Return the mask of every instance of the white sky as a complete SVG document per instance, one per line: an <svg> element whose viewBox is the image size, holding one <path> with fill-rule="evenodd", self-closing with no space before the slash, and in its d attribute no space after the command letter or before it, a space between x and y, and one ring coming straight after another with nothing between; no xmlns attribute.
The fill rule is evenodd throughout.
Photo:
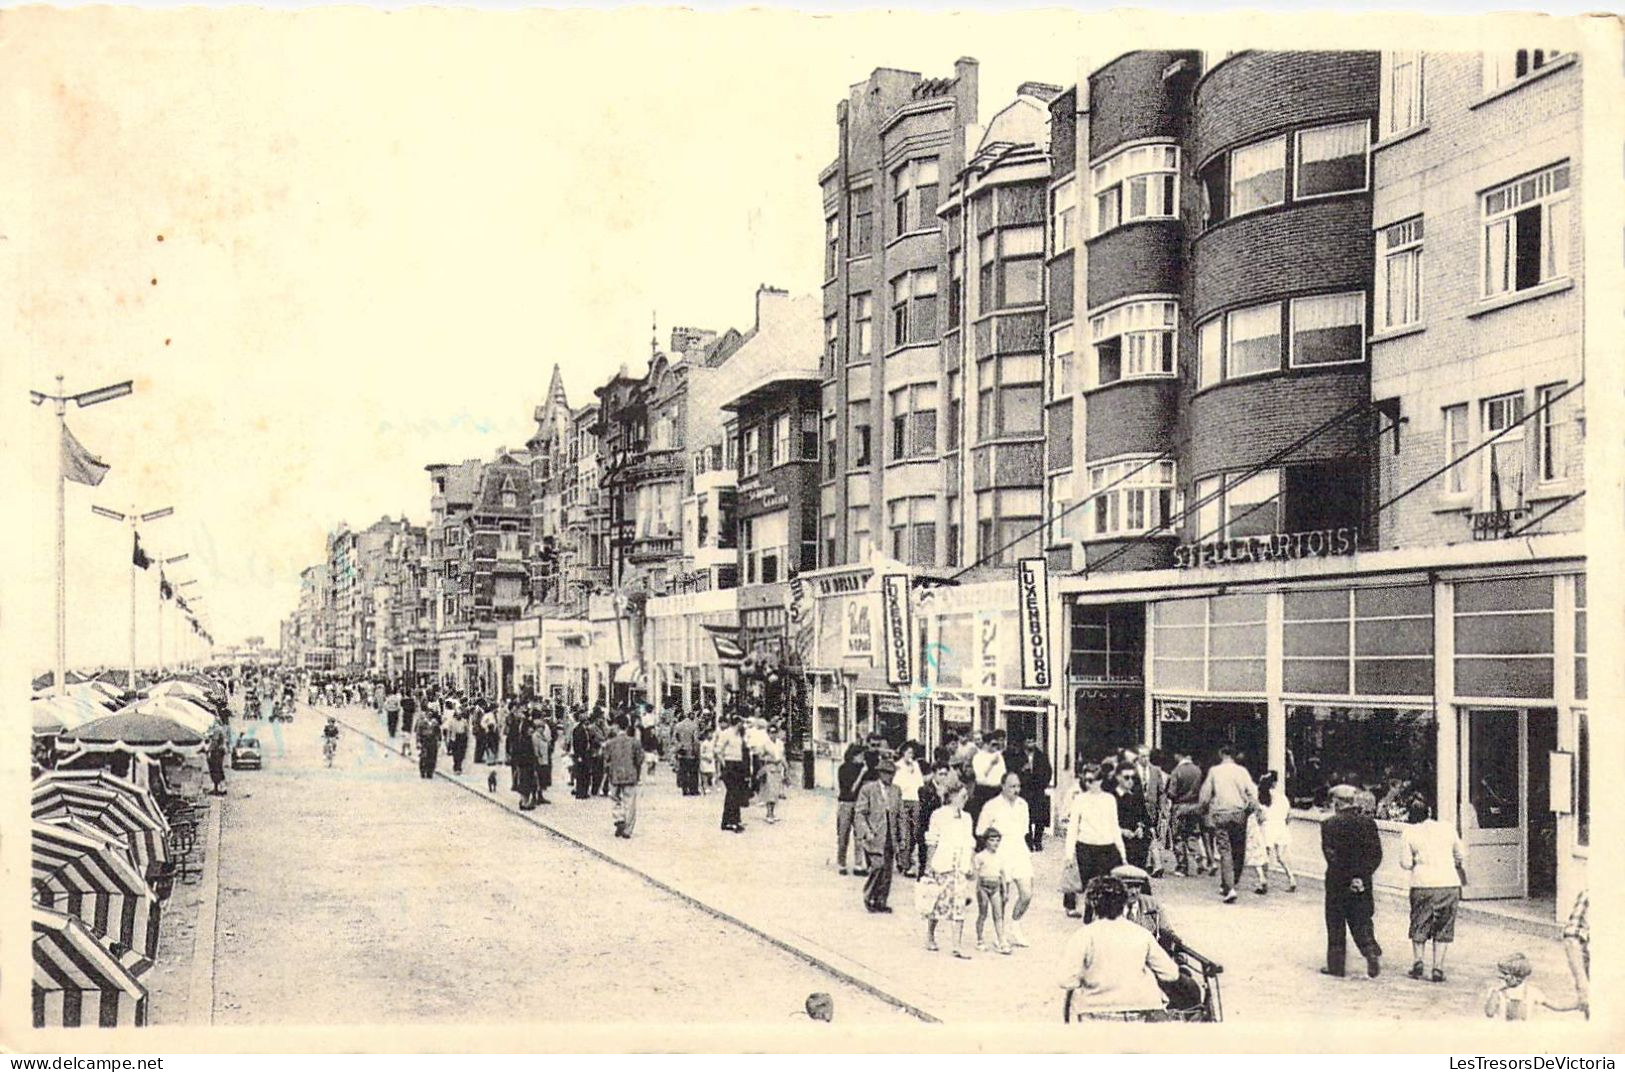
<svg viewBox="0 0 1625 1072"><path fill-rule="evenodd" d="M329 526L427 512L425 463L484 455L524 441L556 360L577 405L621 363L645 358L654 309L663 340L673 323L748 328L759 282L811 293L818 287L822 218L816 174L835 154L834 110L849 86L883 64L946 77L960 54L980 58L984 120L1026 79L1073 84L1079 49L1067 16L988 48L989 18L761 16L402 12L78 12L0 14L4 127L11 157L0 185L0 249L17 272L18 318L0 334L6 353L26 354L30 386L49 387L60 370L73 391L135 377L136 396L68 416L82 442L114 466L101 488L68 485L70 663L123 662L128 648L128 531L90 514L90 504L177 508L177 516L147 526L143 541L165 554L191 553L175 574L196 577L218 641L275 635L297 598L297 570L318 558ZM35 455L31 569L20 585L37 619L27 633L31 667L51 663L51 424L42 411L11 409ZM152 660L156 573L141 576L142 662Z"/></svg>

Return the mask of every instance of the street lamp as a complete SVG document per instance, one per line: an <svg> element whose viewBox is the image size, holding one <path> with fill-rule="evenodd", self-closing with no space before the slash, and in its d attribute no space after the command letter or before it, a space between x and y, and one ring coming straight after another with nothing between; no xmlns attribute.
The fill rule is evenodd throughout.
<svg viewBox="0 0 1625 1072"><path fill-rule="evenodd" d="M38 407L48 401L54 402L59 424L56 491L56 660L54 684L59 691L65 688L66 653L65 489L67 474L67 445L69 437L65 421L67 403L71 401L81 409L133 394L133 380L70 395L65 392L63 375L57 375L57 390L54 394L30 390L30 401ZM100 483L98 475L92 483Z"/></svg>
<svg viewBox="0 0 1625 1072"><path fill-rule="evenodd" d="M131 554L130 650L128 688L133 693L136 688L135 674L137 647L137 573L138 565L136 554L139 549L138 527L140 523L153 521L174 515L172 506L139 513L133 505L128 514L93 505L92 512L99 516L112 520L129 523L133 538ZM145 568L150 562L141 564L138 568Z"/></svg>

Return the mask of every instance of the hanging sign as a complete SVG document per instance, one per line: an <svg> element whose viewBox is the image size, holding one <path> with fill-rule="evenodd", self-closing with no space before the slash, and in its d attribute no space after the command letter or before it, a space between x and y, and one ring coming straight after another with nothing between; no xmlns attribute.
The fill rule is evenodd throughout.
<svg viewBox="0 0 1625 1072"><path fill-rule="evenodd" d="M1022 687L1028 689L1049 689L1051 682L1051 669L1049 635L1049 599L1047 579L1047 561L1042 557L1021 558L1017 564L1018 619L1020 630Z"/></svg>
<svg viewBox="0 0 1625 1072"><path fill-rule="evenodd" d="M906 685L912 681L911 638L911 618L908 594L909 577L903 574L888 574L882 580L883 633L886 655L887 682L894 685Z"/></svg>
<svg viewBox="0 0 1625 1072"><path fill-rule="evenodd" d="M861 595L845 601L842 620L843 652L845 657L862 659L872 665L874 653L874 643L870 596Z"/></svg>

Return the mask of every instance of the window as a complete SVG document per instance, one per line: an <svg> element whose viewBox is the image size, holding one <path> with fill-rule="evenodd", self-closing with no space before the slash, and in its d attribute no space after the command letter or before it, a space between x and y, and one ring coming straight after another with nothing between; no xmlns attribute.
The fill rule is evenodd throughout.
<svg viewBox="0 0 1625 1072"><path fill-rule="evenodd" d="M1481 404L1481 429L1483 440L1487 441L1498 434L1505 432L1483 451L1482 508L1488 511L1498 511L1520 507L1524 500L1524 470L1525 442L1522 422L1525 414L1524 398L1521 392L1483 400Z"/></svg>
<svg viewBox="0 0 1625 1072"><path fill-rule="evenodd" d="M1422 312L1422 266L1423 218L1419 216L1381 229L1378 236L1377 297L1378 304L1377 321L1383 331L1420 323Z"/></svg>
<svg viewBox="0 0 1625 1072"><path fill-rule="evenodd" d="M792 460L791 445L791 415L783 412L774 419L773 453L767 466L771 467L781 465Z"/></svg>
<svg viewBox="0 0 1625 1072"><path fill-rule="evenodd" d="M891 501L888 505L891 539L891 557L908 565L930 567L936 564L935 548L937 520L936 501L930 497L913 497Z"/></svg>
<svg viewBox="0 0 1625 1072"><path fill-rule="evenodd" d="M1292 807L1322 811L1330 808L1329 791L1339 781L1369 790L1378 802L1377 818L1404 822L1413 791L1420 790L1431 796L1436 789L1437 727L1435 712L1422 708L1289 704L1286 713L1287 752L1296 762L1288 768L1285 791Z"/></svg>
<svg viewBox="0 0 1625 1072"><path fill-rule="evenodd" d="M1463 697L1510 698L1551 698L1554 694L1554 578L1549 576L1527 576L1476 581L1456 581L1454 606L1456 695Z"/></svg>
<svg viewBox="0 0 1625 1072"><path fill-rule="evenodd" d="M745 430L744 435L743 462L741 471L743 476L748 477L756 475L761 469L761 457L759 428L752 427Z"/></svg>
<svg viewBox="0 0 1625 1072"><path fill-rule="evenodd" d="M1575 713L1576 723L1576 786L1575 801L1576 823L1576 843L1581 847L1589 845L1589 805L1590 801L1589 784L1589 725L1587 711L1577 709Z"/></svg>
<svg viewBox="0 0 1625 1072"><path fill-rule="evenodd" d="M963 309L964 287L964 249L956 249L950 253L950 291L948 296L947 329L951 329L959 326Z"/></svg>
<svg viewBox="0 0 1625 1072"><path fill-rule="evenodd" d="M821 520L823 551L822 565L827 566L835 565L837 561L837 550L836 517L832 515L825 515Z"/></svg>
<svg viewBox="0 0 1625 1072"><path fill-rule="evenodd" d="M788 510L782 510L740 521L740 549L743 555L746 584L769 584L784 579L789 558Z"/></svg>
<svg viewBox="0 0 1625 1072"><path fill-rule="evenodd" d="M983 440L1005 435L1039 434L1042 427L1042 363L1039 355L1001 355L978 362L978 410L977 415L978 437Z"/></svg>
<svg viewBox="0 0 1625 1072"><path fill-rule="evenodd" d="M1124 379L1174 375L1175 370L1177 303L1170 301L1140 301L1119 305L1090 319L1091 338L1094 349L1094 385L1102 386Z"/></svg>
<svg viewBox="0 0 1625 1072"><path fill-rule="evenodd" d="M945 566L956 567L960 566L961 552L960 548L961 532L961 525L959 509L959 498L955 495L949 495L945 502L945 512L947 520L945 531Z"/></svg>
<svg viewBox="0 0 1625 1072"><path fill-rule="evenodd" d="M1200 326L1198 330L1199 355L1198 388L1203 388L1219 382L1223 379L1223 317L1210 320Z"/></svg>
<svg viewBox="0 0 1625 1072"><path fill-rule="evenodd" d="M1049 478L1049 532L1046 542L1050 545L1064 544L1071 540L1077 511L1072 510L1072 473L1065 473Z"/></svg>
<svg viewBox="0 0 1625 1072"><path fill-rule="evenodd" d="M1290 694L1381 696L1432 696L1434 687L1432 586L1428 583L1394 586L1288 591L1283 596L1283 691Z"/></svg>
<svg viewBox="0 0 1625 1072"><path fill-rule="evenodd" d="M1297 131L1294 194L1298 200L1366 190L1368 183L1369 124L1363 120Z"/></svg>
<svg viewBox="0 0 1625 1072"><path fill-rule="evenodd" d="M891 434L889 460L930 457L936 454L936 434L938 390L935 384L920 384L890 392L891 416Z"/></svg>
<svg viewBox="0 0 1625 1072"><path fill-rule="evenodd" d="M1231 217L1285 202L1285 170L1286 138L1282 136L1258 144L1235 150L1230 154L1228 198L1229 214Z"/></svg>
<svg viewBox="0 0 1625 1072"><path fill-rule="evenodd" d="M856 342L856 353L860 356L870 356L873 351L873 299L871 294L855 295L852 301L852 313L853 329Z"/></svg>
<svg viewBox="0 0 1625 1072"><path fill-rule="evenodd" d="M520 550L517 531L511 530L504 530L499 533L499 540L498 557L506 559L519 558Z"/></svg>
<svg viewBox="0 0 1625 1072"><path fill-rule="evenodd" d="M1175 218L1178 210L1179 148L1168 145L1149 145L1123 150L1090 170L1095 203L1093 234L1102 234L1124 223L1147 218Z"/></svg>
<svg viewBox="0 0 1625 1072"><path fill-rule="evenodd" d="M1227 315L1224 379L1230 380L1279 370L1281 362L1281 307L1277 302L1265 305L1235 310Z"/></svg>
<svg viewBox="0 0 1625 1072"><path fill-rule="evenodd" d="M1446 472L1446 490L1452 494L1465 494L1468 490L1468 468L1461 462L1469 449L1468 406L1464 403L1443 408L1443 435L1446 462L1451 466Z"/></svg>
<svg viewBox="0 0 1625 1072"><path fill-rule="evenodd" d="M838 475L839 467L838 440L837 418L833 415L823 417L823 431L826 447L824 456L825 464L825 479L832 479Z"/></svg>
<svg viewBox="0 0 1625 1072"><path fill-rule="evenodd" d="M1423 54L1416 51L1390 51L1383 54L1383 80L1381 84L1380 119L1381 137L1387 137L1411 130L1425 122L1423 63Z"/></svg>
<svg viewBox="0 0 1625 1072"><path fill-rule="evenodd" d="M1052 401L1069 397L1074 390L1073 369L1074 350L1073 339L1073 326L1066 325L1051 332L1050 339L1051 362L1050 397Z"/></svg>
<svg viewBox="0 0 1625 1072"><path fill-rule="evenodd" d="M1197 481L1195 489L1197 526L1195 542L1237 539L1249 536L1270 534L1278 531L1280 470L1264 470L1251 475L1235 474L1224 478L1210 477Z"/></svg>
<svg viewBox="0 0 1625 1072"><path fill-rule="evenodd" d="M982 564L1011 565L1019 558L1041 553L1040 538L1044 526L1041 489L1033 488L990 491L977 493L978 535L978 559Z"/></svg>
<svg viewBox="0 0 1625 1072"><path fill-rule="evenodd" d="M1074 248L1076 227L1076 184L1074 180L1068 180L1055 188L1051 194L1051 255L1055 256Z"/></svg>
<svg viewBox="0 0 1625 1072"><path fill-rule="evenodd" d="M867 468L871 462L870 402L866 399L849 403L849 415L852 431L852 468Z"/></svg>
<svg viewBox="0 0 1625 1072"><path fill-rule="evenodd" d="M1503 88L1546 68L1571 55L1568 51L1545 49L1521 49L1483 53L1483 90L1487 93Z"/></svg>
<svg viewBox="0 0 1625 1072"><path fill-rule="evenodd" d="M850 541L851 554L849 560L860 563L867 562L873 554L870 507L866 506L854 506L849 509Z"/></svg>
<svg viewBox="0 0 1625 1072"><path fill-rule="evenodd" d="M938 282L936 269L925 269L902 274L892 280L892 344L897 347L911 342L930 341L936 337L936 303Z"/></svg>
<svg viewBox="0 0 1625 1072"><path fill-rule="evenodd" d="M945 450L952 451L959 449L961 441L962 403L962 380L959 371L952 371L947 374L948 388L947 427L945 433Z"/></svg>
<svg viewBox="0 0 1625 1072"><path fill-rule="evenodd" d="M838 269L840 236L839 214L826 217L824 278L827 280L836 277Z"/></svg>
<svg viewBox="0 0 1625 1072"><path fill-rule="evenodd" d="M801 459L815 462L819 459L820 421L818 415L812 412L802 412L801 417Z"/></svg>
<svg viewBox="0 0 1625 1072"><path fill-rule="evenodd" d="M825 339L824 354L826 369L833 370L838 363L839 351L839 315L832 315L825 318Z"/></svg>
<svg viewBox="0 0 1625 1072"><path fill-rule="evenodd" d="M1565 162L1487 192L1482 196L1485 298L1525 289L1568 274L1570 217L1568 192L1570 185L1569 163Z"/></svg>
<svg viewBox="0 0 1625 1072"><path fill-rule="evenodd" d="M723 446L724 454L723 467L727 470L734 470L737 465L737 440L731 435L725 439Z"/></svg>
<svg viewBox="0 0 1625 1072"><path fill-rule="evenodd" d="M1090 499L1088 537L1099 538L1136 534L1164 529L1172 515L1175 478L1175 462L1139 457L1090 466L1088 472Z"/></svg>
<svg viewBox="0 0 1625 1072"><path fill-rule="evenodd" d="M1292 367L1308 367L1359 362L1364 360L1364 330L1365 298L1362 292L1293 299L1290 304L1291 330L1290 363Z"/></svg>
<svg viewBox="0 0 1625 1072"><path fill-rule="evenodd" d="M939 164L935 157L907 162L892 173L893 195L894 234L901 235L913 230L924 230L936 227L935 215L938 201Z"/></svg>
<svg viewBox="0 0 1625 1072"><path fill-rule="evenodd" d="M518 507L518 497L517 492L509 490L504 490L501 494L502 507L508 509L514 509Z"/></svg>
<svg viewBox="0 0 1625 1072"><path fill-rule="evenodd" d="M980 241L979 312L988 312L999 308L1038 303L1042 297L1042 257L1044 246L1044 228L1040 226L1011 227L983 236Z"/></svg>
<svg viewBox="0 0 1625 1072"><path fill-rule="evenodd" d="M872 190L867 188L852 193L850 198L852 227L849 255L853 257L865 256L872 252L873 227L872 212Z"/></svg>
<svg viewBox="0 0 1625 1072"><path fill-rule="evenodd" d="M1574 433L1576 425L1573 416L1573 394L1565 394L1568 385L1560 383L1539 387L1536 392L1536 402L1539 409L1536 448L1537 482L1544 483L1563 481L1571 476L1571 459L1576 456Z"/></svg>

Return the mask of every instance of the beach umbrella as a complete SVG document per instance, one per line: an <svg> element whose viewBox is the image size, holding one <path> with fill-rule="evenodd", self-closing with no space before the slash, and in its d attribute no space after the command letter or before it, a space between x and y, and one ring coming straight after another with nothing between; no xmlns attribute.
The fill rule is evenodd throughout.
<svg viewBox="0 0 1625 1072"><path fill-rule="evenodd" d="M147 990L137 976L151 965L148 959L103 940L72 915L36 905L32 909L33 955L33 1024L34 1028L91 1026L114 1027L147 1025Z"/></svg>
<svg viewBox="0 0 1625 1072"><path fill-rule="evenodd" d="M138 867L145 875L169 860L167 844L168 823L149 794L130 783L98 771L50 772L35 781L31 798L31 813L34 818L50 822L68 819L78 821L117 839L128 847Z"/></svg>
<svg viewBox="0 0 1625 1072"><path fill-rule="evenodd" d="M203 748L204 733L171 718L128 708L92 721L68 731L59 738L59 745L67 750L122 751L150 755L167 752L197 752Z"/></svg>
<svg viewBox="0 0 1625 1072"><path fill-rule="evenodd" d="M157 898L137 868L127 847L111 838L36 820L32 824L31 846L33 899L38 904L74 915L99 934L151 958L156 954L159 924L159 907Z"/></svg>
<svg viewBox="0 0 1625 1072"><path fill-rule="evenodd" d="M63 729L72 729L109 714L108 710L101 702L82 696L52 695L31 699L30 706L37 722L41 716L51 718L60 723Z"/></svg>
<svg viewBox="0 0 1625 1072"><path fill-rule="evenodd" d="M119 710L121 714L127 711L169 719L205 735L216 720L216 714L203 703L175 695L146 698Z"/></svg>

